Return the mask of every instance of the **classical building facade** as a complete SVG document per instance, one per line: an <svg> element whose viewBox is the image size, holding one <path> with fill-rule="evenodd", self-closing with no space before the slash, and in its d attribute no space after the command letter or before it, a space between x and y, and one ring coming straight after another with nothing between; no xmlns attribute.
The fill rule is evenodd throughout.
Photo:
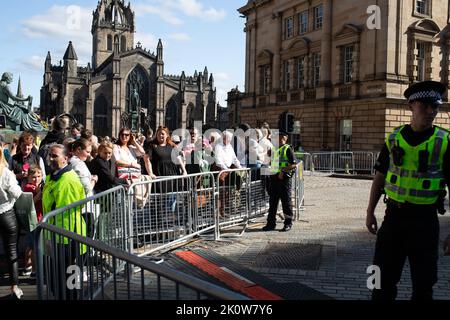
<svg viewBox="0 0 450 320"><path fill-rule="evenodd" d="M349 0L342 1L322 0L252 0L238 10L246 17L246 50L245 93L229 92L229 107L231 111L239 108L240 120L257 126L266 121L273 127L278 127L279 115L286 111L293 113L300 126L300 134L293 136L294 140L300 140L304 148L311 151L323 149L342 150L380 150L387 133L397 126L410 121L411 113L403 96L404 90L415 81L434 80L449 84L450 46L450 28L449 1L425 0L399 0L395 1ZM449 129L449 106L446 102L441 108L435 123Z"/></svg>
<svg viewBox="0 0 450 320"><path fill-rule="evenodd" d="M145 50L140 43L134 44L135 24L135 17L130 5L125 5L123 0L100 0L93 14L92 30L93 42L92 48L93 52L92 63L85 67L78 66L78 60L74 44L69 43L62 62L54 67L49 51L46 59L43 86L41 90L41 101L40 110L42 118L48 119L63 113L69 113L99 136L111 135L116 136L121 126L131 126L132 99L134 91L139 94L139 107L139 126L142 131L148 127L155 128L160 125L165 125L172 130L189 126L198 121L214 126L217 118L216 92L213 75L209 73L206 67L203 72L188 76L183 72L177 76L164 74L163 44L160 39L155 53Z"/></svg>

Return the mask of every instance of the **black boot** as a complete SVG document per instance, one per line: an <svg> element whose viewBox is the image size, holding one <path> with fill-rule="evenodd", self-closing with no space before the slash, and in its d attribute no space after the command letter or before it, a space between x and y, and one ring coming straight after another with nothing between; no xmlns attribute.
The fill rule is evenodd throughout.
<svg viewBox="0 0 450 320"><path fill-rule="evenodd" d="M262 228L262 231L271 231L275 230L276 226L276 225L267 224L267 225Z"/></svg>

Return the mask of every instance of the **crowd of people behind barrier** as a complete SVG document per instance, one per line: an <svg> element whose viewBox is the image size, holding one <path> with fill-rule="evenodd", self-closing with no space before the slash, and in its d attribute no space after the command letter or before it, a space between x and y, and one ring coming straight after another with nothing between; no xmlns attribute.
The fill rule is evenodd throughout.
<svg viewBox="0 0 450 320"><path fill-rule="evenodd" d="M14 205L23 192L32 192L38 221L49 212L119 185L127 187L136 182L164 177L247 167L254 168L269 167L273 146L270 140L271 133L268 126L250 132L248 124L235 128L245 135L234 134L229 131L221 132L217 130L202 135L196 127L189 128L184 135L176 135L164 126L157 127L155 134L151 129L145 135L132 133L129 128L121 128L117 138L103 137L98 138L78 123L70 125L68 119L59 116L53 120L51 129L41 142L38 135L30 132L24 132L9 145L1 136L1 148L0 169L2 173L2 181L0 197L3 193L5 199L0 199L0 212L2 236L10 267L10 273L12 297L21 299L22 293L18 286L18 258L17 258L19 230L28 228L20 225L14 214ZM72 212L73 219L63 216L58 223L67 230L86 235L86 216ZM26 250L22 275L27 276L34 276L35 270L33 255L33 235L30 231L27 236ZM200 180L197 187L201 188L203 184ZM66 260L71 261L73 257L66 256ZM239 184L235 178L233 184ZM171 190L159 190L167 193Z"/></svg>

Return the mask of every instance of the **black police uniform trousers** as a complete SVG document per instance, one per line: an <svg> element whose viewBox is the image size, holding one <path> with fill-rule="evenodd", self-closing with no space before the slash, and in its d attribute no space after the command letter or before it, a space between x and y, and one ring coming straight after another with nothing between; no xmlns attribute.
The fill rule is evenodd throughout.
<svg viewBox="0 0 450 320"><path fill-rule="evenodd" d="M287 177L284 173L283 179L279 179L277 174L270 176L270 181L269 204L270 204L267 222L267 225L272 226L276 226L276 216L279 200L281 199L283 210L285 217L284 225L288 225L292 224L292 219L293 215L291 197L292 182L292 178Z"/></svg>
<svg viewBox="0 0 450 320"><path fill-rule="evenodd" d="M433 291L432 287L437 281L437 269L439 242L439 224L436 207L429 205L413 205L399 206L388 202L383 223L377 233L377 237L373 264L380 268L381 276L381 289L373 289L372 300L394 300L397 295L397 284L400 280L406 257L409 260L413 290L411 300L432 300Z"/></svg>

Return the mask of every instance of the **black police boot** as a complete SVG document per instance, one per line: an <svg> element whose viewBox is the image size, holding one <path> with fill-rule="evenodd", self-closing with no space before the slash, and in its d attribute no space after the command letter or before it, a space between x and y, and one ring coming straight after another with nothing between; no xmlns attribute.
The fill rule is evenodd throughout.
<svg viewBox="0 0 450 320"><path fill-rule="evenodd" d="M267 224L267 225L262 228L262 231L271 231L275 230L276 226L276 225Z"/></svg>
<svg viewBox="0 0 450 320"><path fill-rule="evenodd" d="M286 219L284 223L284 227L282 228L281 232L286 232L291 230L292 226L292 220L290 219Z"/></svg>

